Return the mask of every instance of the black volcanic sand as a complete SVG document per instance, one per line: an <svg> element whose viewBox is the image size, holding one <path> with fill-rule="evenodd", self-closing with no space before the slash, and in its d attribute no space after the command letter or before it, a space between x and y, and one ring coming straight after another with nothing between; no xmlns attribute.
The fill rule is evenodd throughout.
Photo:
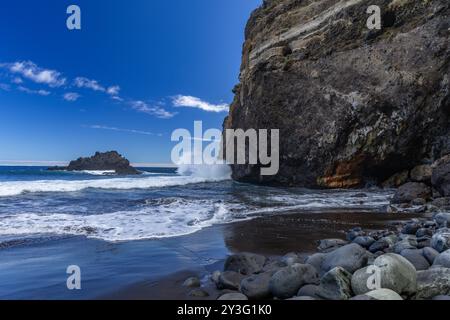
<svg viewBox="0 0 450 320"><path fill-rule="evenodd" d="M317 251L317 241L322 239L333 238L345 239L345 232L354 227L361 227L366 230L396 229L399 222L423 216L416 214L393 214L366 212L327 212L293 213L275 216L266 216L247 221L236 222L231 224L214 226L209 228L208 232L214 232L223 233L224 243L230 253L247 252L257 253L270 257L281 256L290 252L298 252L306 256ZM100 297L100 299L134 299L141 300L145 299L158 300L195 300L200 298L189 297L189 292L193 289L182 287L183 282L193 275L201 278L204 285L202 289L206 290L211 296L199 300L215 299L221 294L207 279L210 272L223 269L223 260L203 268L179 272L155 281L142 282L117 291L112 294Z"/></svg>

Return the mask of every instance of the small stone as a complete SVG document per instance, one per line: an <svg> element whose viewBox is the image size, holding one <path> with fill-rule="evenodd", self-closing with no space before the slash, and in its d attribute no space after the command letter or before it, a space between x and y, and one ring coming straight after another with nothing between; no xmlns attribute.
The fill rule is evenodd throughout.
<svg viewBox="0 0 450 320"><path fill-rule="evenodd" d="M272 272L262 273L257 275L253 275L249 277L242 280L240 288L240 291L247 296L250 300L259 300L268 298L271 296L269 286L270 281L272 276Z"/></svg>
<svg viewBox="0 0 450 320"><path fill-rule="evenodd" d="M421 228L417 230L416 235L417 238L428 237L432 238L431 237L433 234L432 230L429 228Z"/></svg>
<svg viewBox="0 0 450 320"><path fill-rule="evenodd" d="M433 263L433 267L441 267L450 268L450 250L446 250L438 255L435 259Z"/></svg>
<svg viewBox="0 0 450 320"><path fill-rule="evenodd" d="M320 240L319 243L318 250L322 252L328 252L336 249L345 245L349 243L348 242L344 240L340 239L323 239L325 240Z"/></svg>
<svg viewBox="0 0 450 320"><path fill-rule="evenodd" d="M270 280L269 287L270 291L273 296L278 298L285 299L292 297L296 294L301 287L307 284L318 284L320 280L316 270L313 266L306 264L296 264L284 268L274 274Z"/></svg>
<svg viewBox="0 0 450 320"><path fill-rule="evenodd" d="M183 284L184 287L194 288L196 287L200 287L201 284L199 279L196 277L191 277L187 279L186 279Z"/></svg>
<svg viewBox="0 0 450 320"><path fill-rule="evenodd" d="M353 243L355 243L359 245L364 248L368 249L375 241L375 239L369 236L359 236L353 240Z"/></svg>
<svg viewBox="0 0 450 320"><path fill-rule="evenodd" d="M434 216L434 219L439 228L445 228L449 226L450 226L450 213L439 213Z"/></svg>
<svg viewBox="0 0 450 320"><path fill-rule="evenodd" d="M450 229L448 228L443 228L436 231L431 240L431 247L438 251L438 252L442 252L447 250L450 249Z"/></svg>
<svg viewBox="0 0 450 320"><path fill-rule="evenodd" d="M411 235L415 235L416 233L420 228L420 224L416 222L408 222L403 228L401 232L404 234Z"/></svg>
<svg viewBox="0 0 450 320"><path fill-rule="evenodd" d="M362 295L370 291L370 290L367 285L367 282L370 276L374 275L373 274L368 272L368 267L366 267L356 271L352 276L351 280L351 284L352 290L355 295Z"/></svg>
<svg viewBox="0 0 450 320"><path fill-rule="evenodd" d="M437 256L439 256L439 252L434 249L430 247L424 247L422 251L423 256L425 257L430 264L431 265L433 264Z"/></svg>
<svg viewBox="0 0 450 320"><path fill-rule="evenodd" d="M296 263L303 263L302 258L296 253L289 253L285 255L281 260L286 266L292 265Z"/></svg>
<svg viewBox="0 0 450 320"><path fill-rule="evenodd" d="M401 256L402 256L408 260L415 268L415 269L419 271L428 269L430 267L430 263L427 260L423 255L423 250L415 249L406 249L401 252Z"/></svg>
<svg viewBox="0 0 450 320"><path fill-rule="evenodd" d="M193 289L193 290L189 292L189 296L194 297L196 297L201 298L210 296L209 295L209 293L202 289Z"/></svg>
<svg viewBox="0 0 450 320"><path fill-rule="evenodd" d="M393 248L393 251L398 254L400 254L403 250L410 249L417 249L417 241L413 240L406 239L396 243Z"/></svg>
<svg viewBox="0 0 450 320"><path fill-rule="evenodd" d="M249 299L243 294L241 293L228 293L219 297L218 300L232 301L247 300Z"/></svg>
<svg viewBox="0 0 450 320"><path fill-rule="evenodd" d="M320 271L322 268L323 261L325 260L326 254L324 253L317 253L312 255L306 260L306 264L312 265L317 271Z"/></svg>
<svg viewBox="0 0 450 320"><path fill-rule="evenodd" d="M312 300L316 300L318 299L308 296L298 296L291 298L285 300L298 300L307 301Z"/></svg>
<svg viewBox="0 0 450 320"><path fill-rule="evenodd" d="M433 297L441 295L450 295L450 269L446 268L430 268L430 269L422 271L417 272L417 294L415 295L415 299L422 300L432 299Z"/></svg>
<svg viewBox="0 0 450 320"><path fill-rule="evenodd" d="M225 263L224 270L227 271L233 271L238 272L244 275L249 275L260 272L263 268L266 261L266 257L260 255L249 253L242 253L234 255L228 257Z"/></svg>
<svg viewBox="0 0 450 320"><path fill-rule="evenodd" d="M443 210L445 210L449 208L450 206L450 197L440 197L435 199L430 203L433 205Z"/></svg>
<svg viewBox="0 0 450 320"><path fill-rule="evenodd" d="M366 295L373 298L377 300L391 300L389 301L396 300L403 300L401 296L397 293L392 290L388 289L377 289L379 290L374 290L366 293L365 295Z"/></svg>
<svg viewBox="0 0 450 320"><path fill-rule="evenodd" d="M319 298L319 296L317 294L320 289L320 286L316 285L306 285L302 287L301 287L297 294L297 296L307 296L315 298Z"/></svg>
<svg viewBox="0 0 450 320"><path fill-rule="evenodd" d="M319 297L330 300L349 300L352 296L351 283L351 279L352 275L343 268L339 267L336 267L325 274L322 278L320 284L320 289L317 293Z"/></svg>
<svg viewBox="0 0 450 320"><path fill-rule="evenodd" d="M232 271L224 271L220 276L218 281L217 286L218 289L222 289L239 290L240 284L244 276L236 272Z"/></svg>
<svg viewBox="0 0 450 320"><path fill-rule="evenodd" d="M405 184L398 188L391 202L395 204L404 203L409 203L413 200L417 198L429 199L431 196L431 189L427 185L423 183L414 182L410 182Z"/></svg>
<svg viewBox="0 0 450 320"><path fill-rule="evenodd" d="M351 273L363 267L367 264L368 259L368 255L366 250L357 244L353 243L342 247L332 252L327 254L322 264L322 271L327 272L337 267L341 267Z"/></svg>

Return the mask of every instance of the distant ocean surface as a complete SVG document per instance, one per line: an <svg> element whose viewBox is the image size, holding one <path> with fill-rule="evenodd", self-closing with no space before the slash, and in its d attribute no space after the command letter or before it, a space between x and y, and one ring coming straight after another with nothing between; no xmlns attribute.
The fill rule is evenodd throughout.
<svg viewBox="0 0 450 320"><path fill-rule="evenodd" d="M178 169L166 168L139 168L145 173L138 176L117 177L108 172L48 172L46 167L0 167L0 298L68 298L68 291L42 289L49 287L56 271L57 261L70 263L69 259L96 260L94 252L89 259L83 256L83 248L88 252L91 244L117 248L132 247L127 254L142 245L143 240L151 246L154 240L176 241L176 237L194 234L210 226L254 218L263 215L272 215L294 210L326 210L336 208L358 208L370 210L378 210L388 204L391 191L374 190L366 191L367 197L363 198L357 197L361 190L339 191L314 191L296 188L277 188L248 185L231 181L228 168L186 167ZM145 265L145 259L152 259L151 251L141 251L142 257L134 264ZM95 267L96 272L105 272L109 268L102 264ZM68 249L77 252L76 259L68 254ZM48 276L48 280L41 284L37 279ZM155 267L165 262L154 260ZM127 264L129 260L121 258L122 263ZM77 297L90 297L80 293ZM30 275L22 274L29 269ZM116 256L110 251L111 259ZM27 283L33 279L39 282Z"/></svg>

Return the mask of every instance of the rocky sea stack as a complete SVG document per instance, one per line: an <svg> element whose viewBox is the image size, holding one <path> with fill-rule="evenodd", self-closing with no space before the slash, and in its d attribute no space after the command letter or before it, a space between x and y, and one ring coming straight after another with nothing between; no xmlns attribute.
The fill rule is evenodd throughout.
<svg viewBox="0 0 450 320"><path fill-rule="evenodd" d="M448 0L265 0L262 6L253 13L246 28L240 82L234 89L235 97L224 125L224 129L280 129L280 169L278 175L261 177L259 165L233 165L233 176L235 180L312 187L339 188L360 187L369 184L380 184L394 174L422 165L429 165L450 152L450 92L449 88L450 60L449 38L450 30L450 4ZM379 5L382 13L382 30L368 30L367 25L367 8L372 5Z"/></svg>
<svg viewBox="0 0 450 320"><path fill-rule="evenodd" d="M104 152L106 153L96 152L93 157L80 158L71 162L67 167L53 167L48 169L50 170L83 171L87 170L94 171L115 171L116 174L123 175L133 175L140 174L140 172L131 166L129 161L121 155L116 151Z"/></svg>

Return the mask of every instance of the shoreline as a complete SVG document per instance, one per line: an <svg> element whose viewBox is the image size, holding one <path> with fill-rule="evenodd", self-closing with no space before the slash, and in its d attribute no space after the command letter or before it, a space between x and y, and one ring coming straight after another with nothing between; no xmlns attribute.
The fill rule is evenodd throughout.
<svg viewBox="0 0 450 320"><path fill-rule="evenodd" d="M240 221L229 224L212 226L205 229L206 234L222 232L224 245L229 253L213 263L204 265L197 268L186 268L152 280L144 280L118 289L110 293L98 296L97 299L108 300L215 300L224 292L217 289L215 285L209 278L214 271L223 271L223 265L227 256L247 252L263 255L271 259L278 259L289 252L296 252L301 259L306 259L308 255L317 252L317 242L323 239L332 238L345 239L347 231L355 227L361 227L366 230L377 230L381 229L396 230L399 225L413 218L424 218L425 214L391 214L383 212L364 212L346 209L327 212L293 212L284 214L259 217L251 220ZM208 293L207 297L190 296L192 288L184 287L182 282L191 277L198 277L202 284L202 289Z"/></svg>

